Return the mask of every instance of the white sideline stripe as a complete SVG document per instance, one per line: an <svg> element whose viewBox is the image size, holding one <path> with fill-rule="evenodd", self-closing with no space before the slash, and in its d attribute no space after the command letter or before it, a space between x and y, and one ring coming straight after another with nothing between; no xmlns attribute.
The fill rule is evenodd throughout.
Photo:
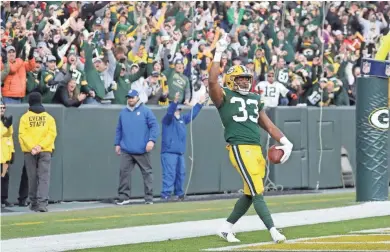
<svg viewBox="0 0 390 252"><path fill-rule="evenodd" d="M287 244L293 244L297 243L302 244L302 243L307 244L313 244L346 243L355 243L360 244L358 243L368 244L365 242L310 242L310 240L324 239L331 238L336 238L350 236L360 236L367 237L364 235L355 235L349 234L351 235L334 235L314 237L299 238L285 241L284 243ZM228 246L216 248L203 249L202 251L229 251L233 249L248 248L248 251L251 251L249 246L253 246L268 245L275 244L275 242L260 242L262 243L244 244L242 245ZM267 251L287 251L291 252L296 251L314 251L312 250L306 250L302 249L298 250L282 249L278 249L268 250L267 248ZM370 251L368 250L331 250L334 251ZM387 242L367 242L370 243L390 243L386 241ZM325 251L329 252L329 250L315 250L316 252ZM266 251L258 248L256 248L257 250L255 251ZM379 235L381 234L374 234L370 236ZM375 252L380 252L382 251L375 250ZM390 252L388 251L386 250L386 252Z"/></svg>
<svg viewBox="0 0 390 252"><path fill-rule="evenodd" d="M390 232L390 228L380 228L376 229L370 229L366 230L354 231L349 232L352 234L357 233L355 234L364 233L362 234L369 233L377 233L386 234Z"/></svg>
<svg viewBox="0 0 390 252"><path fill-rule="evenodd" d="M261 250L255 249L257 250L246 250L246 252L251 251L259 252L263 251L270 252L306 252L329 252L329 250L317 250L309 249L311 250L303 249L296 250L284 249L276 249L268 250L270 249L265 250ZM389 252L389 250L351 250L347 249L349 250L330 250L333 252ZM225 251L229 251L227 250L222 250Z"/></svg>
<svg viewBox="0 0 390 252"><path fill-rule="evenodd" d="M192 221L166 224L103 230L36 237L12 239L1 241L1 251L4 252L49 252L101 247L149 242L163 241L171 239L179 239L212 235L216 235L216 231L225 220L224 218L210 220ZM357 205L344 207L281 213L273 214L274 224L279 228L331 222L372 217L390 215L390 202L370 202ZM252 216L246 216L241 219L234 228L234 232L243 232L259 230L265 230L266 228L257 215Z"/></svg>
<svg viewBox="0 0 390 252"><path fill-rule="evenodd" d="M302 242L299 244L390 244L390 241L385 241L369 242L342 242L337 241L333 242Z"/></svg>

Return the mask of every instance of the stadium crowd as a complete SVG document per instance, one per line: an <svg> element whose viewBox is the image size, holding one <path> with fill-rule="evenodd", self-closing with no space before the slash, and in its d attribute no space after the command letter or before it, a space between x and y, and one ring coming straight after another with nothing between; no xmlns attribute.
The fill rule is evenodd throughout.
<svg viewBox="0 0 390 252"><path fill-rule="evenodd" d="M126 94L131 89L138 90L142 103L165 106L175 98L176 92L180 93L179 102L185 105L195 105L202 95L208 95L208 73L216 43L223 34L229 34L230 45L221 63L219 80L222 86L224 77L230 66L240 64L245 66L255 75L252 91L261 93L267 107L282 105L306 105L310 106L353 105L355 101L355 78L361 74L360 61L362 57L375 55L382 36L389 31L390 2L317 2L313 1L269 2L132 2L128 1L96 2L27 1L19 2L1 1L1 90L5 104L27 102L28 93L35 91L42 93L44 103L55 103L76 107L82 104L126 104ZM212 105L208 98L204 105Z"/></svg>

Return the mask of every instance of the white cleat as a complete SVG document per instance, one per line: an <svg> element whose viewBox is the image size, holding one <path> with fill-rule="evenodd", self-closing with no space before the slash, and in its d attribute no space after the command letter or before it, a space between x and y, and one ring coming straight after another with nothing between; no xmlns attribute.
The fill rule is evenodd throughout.
<svg viewBox="0 0 390 252"><path fill-rule="evenodd" d="M286 241L286 237L282 234L274 227L270 229L270 232L271 236L275 243L284 243Z"/></svg>
<svg viewBox="0 0 390 252"><path fill-rule="evenodd" d="M227 242L232 243L240 242L241 241L236 238L234 233L232 232L222 231L218 231L218 236L222 238L227 241Z"/></svg>

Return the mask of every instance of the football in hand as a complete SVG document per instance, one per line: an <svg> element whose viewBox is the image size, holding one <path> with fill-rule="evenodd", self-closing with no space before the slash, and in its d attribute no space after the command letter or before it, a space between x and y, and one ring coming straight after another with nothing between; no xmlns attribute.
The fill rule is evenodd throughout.
<svg viewBox="0 0 390 252"><path fill-rule="evenodd" d="M275 164L279 164L282 157L283 157L284 153L284 151L282 150L276 149L276 146L274 145L270 147L268 151L268 158L271 163Z"/></svg>

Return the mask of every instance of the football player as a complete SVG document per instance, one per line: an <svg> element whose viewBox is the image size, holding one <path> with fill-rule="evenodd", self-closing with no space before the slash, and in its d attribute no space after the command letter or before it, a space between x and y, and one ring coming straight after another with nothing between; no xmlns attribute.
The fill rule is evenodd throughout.
<svg viewBox="0 0 390 252"><path fill-rule="evenodd" d="M215 53L209 76L209 94L218 111L224 127L224 135L225 139L228 144L229 158L234 168L238 171L242 178L244 183L244 195L239 198L232 212L218 232L218 235L229 242L240 242L235 236L232 230L233 225L244 215L253 203L255 210L269 231L274 241L279 243L285 241L286 237L279 232L274 226L273 220L264 199L263 194L264 190L263 179L265 175L265 167L266 163L262 153L260 142L260 127L264 128L273 138L281 144L277 148L283 150L284 154L281 159L281 163L285 163L288 159L292 151L293 145L271 121L263 110L263 103L261 102L260 95L249 92L251 87L253 76L246 67L241 65L233 66L227 71L224 84L225 88L221 88L218 82L218 78L221 56L228 46L227 35L225 33L217 43Z"/></svg>

